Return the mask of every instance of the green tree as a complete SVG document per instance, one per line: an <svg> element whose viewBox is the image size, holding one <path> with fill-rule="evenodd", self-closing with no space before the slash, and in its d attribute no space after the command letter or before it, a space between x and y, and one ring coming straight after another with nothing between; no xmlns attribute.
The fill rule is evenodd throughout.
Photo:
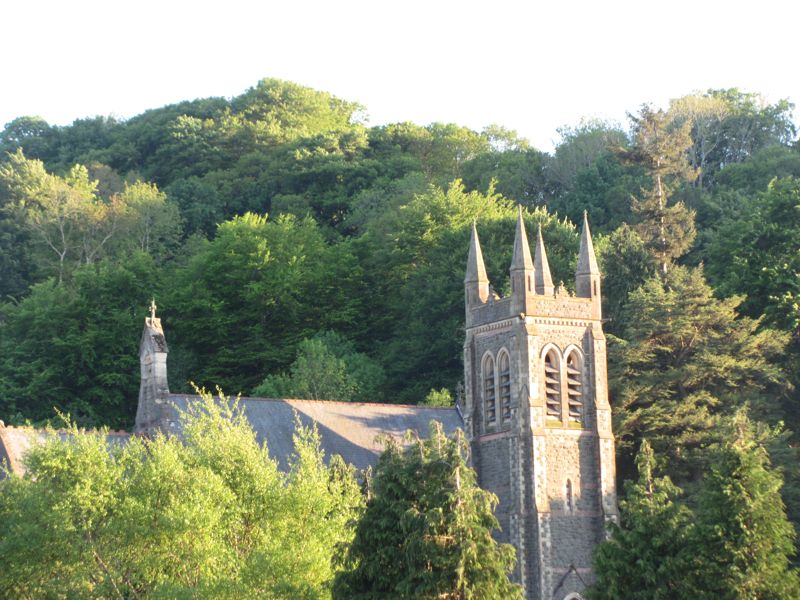
<svg viewBox="0 0 800 600"><path fill-rule="evenodd" d="M41 271L56 275L60 283L77 266L94 262L100 259L107 250L108 243L116 233L123 210L121 203L115 199L105 202L96 195L96 182L90 181L86 167L74 165L64 178L47 173L41 161L26 159L20 150L9 157L9 161L0 166L0 187L4 188L4 195L21 211L31 232L31 237L38 242Z"/></svg>
<svg viewBox="0 0 800 600"><path fill-rule="evenodd" d="M624 499L620 503L622 526L611 525L611 538L598 547L594 558L597 579L588 596L595 599L652 598L698 598L705 599L794 598L800 596L800 578L790 562L794 554L795 530L787 518L780 492L783 478L771 467L767 452L752 435L753 426L741 412L725 422L724 431L728 438L717 446L708 450L710 467L689 507L668 477L654 477L655 459L651 446L644 442L637 458L639 483L626 482Z"/></svg>
<svg viewBox="0 0 800 600"><path fill-rule="evenodd" d="M760 94L743 92L736 88L725 89L709 90L706 96L724 101L728 108L728 114L720 124L720 135L722 140L710 157L712 163L721 167L729 164L742 162L760 150L772 146L787 145L795 139L796 128L792 118L793 104L787 99L782 99L770 105Z"/></svg>
<svg viewBox="0 0 800 600"><path fill-rule="evenodd" d="M160 288L159 276L151 259L144 254L133 254L122 264L106 260L76 269L71 286L60 285L53 279L34 285L28 296L18 302L0 303L0 383L6 391L0 402L0 413L38 422L55 418L54 408L71 413L83 424L103 424L115 427L128 427L132 423L138 386L137 348L146 306Z"/></svg>
<svg viewBox="0 0 800 600"><path fill-rule="evenodd" d="M616 125L598 120L587 120L574 127L563 127L558 130L560 140L551 159L547 164L547 176L557 194L570 192L575 188L579 176L582 172L596 164L599 159L610 154L612 148L624 145L627 140L624 132Z"/></svg>
<svg viewBox="0 0 800 600"><path fill-rule="evenodd" d="M58 130L50 125L42 117L34 116L23 116L15 119L5 125L0 135L0 156L20 150L34 159L45 160L52 158L56 155L58 140Z"/></svg>
<svg viewBox="0 0 800 600"><path fill-rule="evenodd" d="M0 482L0 546L5 566L0 572L0 596L22 598L67 596L93 598L124 597L216 598L258 597L316 599L330 598L330 584L336 572L335 551L352 540L353 522L363 502L353 471L334 457L326 467L317 432L298 426L289 473L281 473L235 403L205 394L184 417L183 438L158 436L148 441L133 437L126 444L109 447L105 432L89 433L72 427L63 435L51 434L47 442L26 454L26 477L12 476Z"/></svg>
<svg viewBox="0 0 800 600"><path fill-rule="evenodd" d="M672 128L668 113L643 105L638 115L629 115L632 123L633 143L629 150L622 150L618 153L629 163L641 166L653 182L651 188L641 190L640 196L632 199L632 209L636 216L636 229L659 264L661 274L665 275L671 262L685 253L690 247L695 237L694 214L680 202L668 205L669 195L677 182L694 180L698 174L687 161L686 153L691 144L691 122L687 121Z"/></svg>
<svg viewBox="0 0 800 600"><path fill-rule="evenodd" d="M450 391L446 388L442 388L438 390L432 388L427 395L422 401L421 404L426 406L445 407L454 407L454 400Z"/></svg>
<svg viewBox="0 0 800 600"><path fill-rule="evenodd" d="M453 439L446 437L439 424L432 423L429 439L415 441L409 449L403 451L396 443L389 443L380 459L371 484L366 509L358 524L354 540L345 557L345 568L335 580L334 597L354 599L403 598L457 599L478 598L521 598L521 588L507 580L515 560L512 546L497 544L490 533L499 526L493 514L497 498L477 486L475 472L468 466L468 444L460 430Z"/></svg>
<svg viewBox="0 0 800 600"><path fill-rule="evenodd" d="M608 236L599 238L595 246L602 276L602 291L603 315L606 320L605 331L619 336L625 325L625 308L630 294L641 286L656 274L656 265L638 234L625 223Z"/></svg>
<svg viewBox="0 0 800 600"><path fill-rule="evenodd" d="M181 217L177 205L168 201L166 194L160 191L154 184L138 181L132 184L125 184L123 191L116 197L122 206L123 212L120 239L116 245L142 252L161 258L176 247L181 233Z"/></svg>
<svg viewBox="0 0 800 600"><path fill-rule="evenodd" d="M800 233L800 179L786 178L771 182L767 190L755 197L748 209L724 222L714 234L709 245L709 274L721 294L728 295L739 294L746 295L742 308L747 315L756 316L763 314L769 323L791 331L800 332L800 257L797 251L797 237Z"/></svg>
<svg viewBox="0 0 800 600"><path fill-rule="evenodd" d="M698 478L705 465L705 447L719 438L718 421L721 415L730 414L747 402L758 417L774 423L783 417L779 399L786 398L787 377L775 362L784 352L789 337L774 330L759 329L759 321L737 315L740 298L715 299L700 270L675 266L664 280L654 277L630 294L621 334L610 346L610 384L615 410L615 432L624 453L645 437L649 440L657 454L667 460L669 473L677 482Z"/></svg>
<svg viewBox="0 0 800 600"><path fill-rule="evenodd" d="M787 518L781 494L782 478L771 466L767 451L755 443L750 434L751 426L745 416L737 415L730 440L723 444L715 453L710 471L706 476L699 492L695 535L694 566L689 584L696 589L687 592L690 597L732 599L767 598L800 598L800 578L790 562L795 553L794 541L796 536L794 528Z"/></svg>
<svg viewBox="0 0 800 600"><path fill-rule="evenodd" d="M509 199L513 199L527 207L532 208L544 205L548 198L547 180L544 173L546 154L533 149L513 149L502 152L492 152L480 154L464 164L463 173L464 184L468 190L486 190L493 184L498 192Z"/></svg>
<svg viewBox="0 0 800 600"><path fill-rule="evenodd" d="M682 598L692 553L688 546L693 527L691 513L680 501L681 490L674 485L668 477L656 477L654 473L656 465L655 456L649 444L643 440L637 458L638 482L626 481L624 498L620 502L621 523L610 525L610 539L596 548L594 566L597 579L588 591L588 597L595 600L619 600L626 599L653 600Z"/></svg>
<svg viewBox="0 0 800 600"><path fill-rule="evenodd" d="M373 360L363 353L357 352L350 341L333 332L323 332L310 339L305 339L299 344L297 357L290 367L289 372L269 376L253 391L253 395L280 398L302 398L306 399L372 402L380 401L379 390L384 378L383 369Z"/></svg>
<svg viewBox="0 0 800 600"><path fill-rule="evenodd" d="M295 358L297 344L321 330L330 329L350 334L360 310L360 271L348 243L328 244L313 219L285 215L273 220L249 213L219 225L215 239L202 247L185 265L178 268L172 277L174 282L162 304L173 350L185 366L185 376L203 383L221 382L229 389L241 391L251 390L262 381L265 373L275 373L287 368ZM186 387L187 381L172 380L175 388ZM173 370L173 377L183 375Z"/></svg>

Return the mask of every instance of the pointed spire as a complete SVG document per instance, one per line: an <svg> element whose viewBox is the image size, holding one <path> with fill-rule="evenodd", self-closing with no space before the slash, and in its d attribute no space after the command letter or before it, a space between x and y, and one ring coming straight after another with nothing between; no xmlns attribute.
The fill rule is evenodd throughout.
<svg viewBox="0 0 800 600"><path fill-rule="evenodd" d="M473 221L471 235L465 279L465 283L471 282L488 283L488 279L485 268L475 221Z"/></svg>
<svg viewBox="0 0 800 600"><path fill-rule="evenodd" d="M583 225L582 229L578 262L576 272L577 275L584 274L599 274L599 269L597 264L588 222L587 212L584 211Z"/></svg>
<svg viewBox="0 0 800 600"><path fill-rule="evenodd" d="M516 271L521 270L528 271L532 271L534 267L530 252L528 241L522 214L522 208L520 204L519 208L511 266L510 271Z"/></svg>
<svg viewBox="0 0 800 600"><path fill-rule="evenodd" d="M538 227L537 241L534 258L535 278L534 276L535 286L535 290L537 294L550 295L552 296L554 292L554 287L549 266L542 234L541 222Z"/></svg>

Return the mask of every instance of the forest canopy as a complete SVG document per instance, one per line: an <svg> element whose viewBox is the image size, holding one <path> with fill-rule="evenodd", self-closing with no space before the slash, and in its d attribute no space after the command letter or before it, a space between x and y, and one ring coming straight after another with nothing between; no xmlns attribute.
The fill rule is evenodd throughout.
<svg viewBox="0 0 800 600"><path fill-rule="evenodd" d="M779 529L781 577L794 536L782 519L800 522L800 391L800 151L791 103L736 89L713 89L676 97L666 106L632 106L627 124L590 120L565 126L552 152L541 151L499 124L477 131L452 123L369 125L363 105L285 81L266 78L237 97L198 99L153 109L126 120L96 116L57 127L36 116L19 116L0 130L0 418L9 423L42 425L64 411L80 426L131 427L138 384L137 344L150 300L156 298L170 348L170 390L189 391L191 382L236 392L361 401L446 404L454 398L463 374L463 278L471 223L478 222L489 279L501 296L510 290L508 272L518 205L529 232L541 225L554 280L572 288L578 244L577 224L587 210L600 265L619 478L631 480L622 514L632 544L650 544L654 540L634 537L636 524L658 523L675 538L657 540L677 553L678 541L722 525L708 504L734 479L743 495L760 492L766 514L740 513ZM744 594L773 588L763 582L767 568L733 583ZM598 559L609 574L619 561L613 547ZM727 544L732 563L751 551ZM163 461L179 451L165 443ZM695 509L699 524L687 525Z"/></svg>

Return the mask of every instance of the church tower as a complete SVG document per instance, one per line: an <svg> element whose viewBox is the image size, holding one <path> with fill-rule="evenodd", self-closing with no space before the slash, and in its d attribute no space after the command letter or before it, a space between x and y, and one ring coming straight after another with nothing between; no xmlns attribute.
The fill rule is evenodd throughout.
<svg viewBox="0 0 800 600"><path fill-rule="evenodd" d="M166 433L166 427L172 417L173 412L167 401L169 394L167 374L167 360L168 348L160 320L156 315L156 305L153 299L150 309L150 316L145 319L145 324L140 344L140 388L135 425L135 433L145 435L154 435L158 432Z"/></svg>
<svg viewBox="0 0 800 600"><path fill-rule="evenodd" d="M553 284L540 227L533 260L520 208L510 270L511 296L500 298L490 291L475 224L472 230L465 281L466 333L464 348L465 384L464 420L481 486L495 493L500 500L496 513L502 529L499 540L513 544L517 551L516 579L524 586L527 600L565 600L577 599L592 580L592 551L604 537L606 521L617 519L614 446L607 389L606 346L601 317L600 276L585 213L576 274L576 294Z"/></svg>

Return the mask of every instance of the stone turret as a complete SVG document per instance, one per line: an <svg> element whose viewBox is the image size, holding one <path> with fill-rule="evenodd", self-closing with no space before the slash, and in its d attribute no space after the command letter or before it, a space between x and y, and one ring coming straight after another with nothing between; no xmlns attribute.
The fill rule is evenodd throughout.
<svg viewBox="0 0 800 600"><path fill-rule="evenodd" d="M473 222L464 283L465 291L465 301L467 321L470 320L471 309L487 302L490 293L489 286L489 281L486 272L476 226L475 222Z"/></svg>
<svg viewBox="0 0 800 600"><path fill-rule="evenodd" d="M511 296L511 313L527 313L531 307L530 297L534 292L534 268L522 214L522 209L520 205L518 214L510 273L512 291Z"/></svg>
<svg viewBox="0 0 800 600"><path fill-rule="evenodd" d="M150 309L150 316L145 319L145 324L140 344L140 357L141 377L139 397L136 417L135 428L135 433L152 434L168 426L171 410L167 402L169 393L167 374L167 359L168 349L160 319L156 317L156 306L153 300Z"/></svg>
<svg viewBox="0 0 800 600"><path fill-rule="evenodd" d="M543 239L541 224L538 225L537 242L534 261L535 275L535 293L550 296L554 295L554 287Z"/></svg>
<svg viewBox="0 0 800 600"><path fill-rule="evenodd" d="M576 271L576 296L580 298L591 298L595 318L601 319L601 303L600 274L595 255L586 211L584 211L583 224L582 228L578 261Z"/></svg>

